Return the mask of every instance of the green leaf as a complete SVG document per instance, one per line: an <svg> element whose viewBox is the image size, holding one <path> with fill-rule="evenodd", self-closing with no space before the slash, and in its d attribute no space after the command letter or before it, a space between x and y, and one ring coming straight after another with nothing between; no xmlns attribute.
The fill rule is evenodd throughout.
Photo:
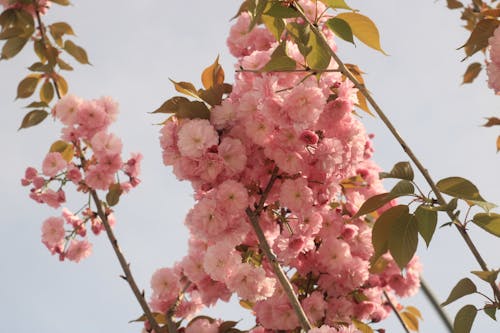
<svg viewBox="0 0 500 333"><path fill-rule="evenodd" d="M478 189L474 184L467 180L463 178L459 177L450 177L441 180L436 184L437 188L442 192L451 196L454 197L466 200L485 201L481 196Z"/></svg>
<svg viewBox="0 0 500 333"><path fill-rule="evenodd" d="M11 27L13 28L8 28L0 32L0 40L9 39L13 37L16 37L21 35L25 31L21 28L17 27Z"/></svg>
<svg viewBox="0 0 500 333"><path fill-rule="evenodd" d="M401 218L404 222L409 214L408 206L404 205L398 205L391 208L382 213L375 223L372 232L372 242L374 249L374 254L371 260L372 264L376 263L379 257L385 253L389 248L389 243L391 236L391 232L395 224L399 223Z"/></svg>
<svg viewBox="0 0 500 333"><path fill-rule="evenodd" d="M393 166L392 170L388 173L381 173L380 178L391 178L402 179L406 180L411 181L414 179L414 173L411 166L409 162L398 162Z"/></svg>
<svg viewBox="0 0 500 333"><path fill-rule="evenodd" d="M295 8L286 6L279 2L277 2L273 1L270 6L268 5L268 9L263 12L264 15L267 15L276 18L294 18L299 16L299 14Z"/></svg>
<svg viewBox="0 0 500 333"><path fill-rule="evenodd" d="M468 278L463 278L458 282L452 290L446 301L441 304L441 306L445 306L464 296L475 293L477 289L474 283Z"/></svg>
<svg viewBox="0 0 500 333"><path fill-rule="evenodd" d="M474 216L472 222L486 231L498 237L500 237L500 214L492 213L479 213Z"/></svg>
<svg viewBox="0 0 500 333"><path fill-rule="evenodd" d="M28 112L23 119L21 124L18 130L38 125L40 123L47 117L49 113L43 110L35 110Z"/></svg>
<svg viewBox="0 0 500 333"><path fill-rule="evenodd" d="M352 10L352 8L348 6L346 2L343 0L321 0L321 2L322 2L327 6L334 9L343 9Z"/></svg>
<svg viewBox="0 0 500 333"><path fill-rule="evenodd" d="M4 45L2 49L0 60L5 59L9 59L13 57L19 53L24 47L26 44L28 40L27 38L17 37L13 37L15 38L10 38Z"/></svg>
<svg viewBox="0 0 500 333"><path fill-rule="evenodd" d="M152 112L153 113L167 113L165 114L172 113L176 113L179 109L183 103L187 103L191 102L186 98L181 96L176 96L171 98L162 104L159 108Z"/></svg>
<svg viewBox="0 0 500 333"><path fill-rule="evenodd" d="M18 84L17 91L17 97L15 98L27 98L33 95L34 91L35 91L40 79L40 76L36 74L33 74L26 77Z"/></svg>
<svg viewBox="0 0 500 333"><path fill-rule="evenodd" d="M311 33L310 27L308 25L300 24L295 22L291 22L286 25L286 29L291 38L297 45L301 54L305 57L308 55L311 50L309 46L308 47L309 36Z"/></svg>
<svg viewBox="0 0 500 333"><path fill-rule="evenodd" d="M395 196L397 197L414 194L415 188L413 184L409 181L405 180L401 180L391 189L390 193Z"/></svg>
<svg viewBox="0 0 500 333"><path fill-rule="evenodd" d="M495 305L489 305L491 306L486 305L483 310L489 317L496 321L496 313L497 309Z"/></svg>
<svg viewBox="0 0 500 333"><path fill-rule="evenodd" d="M344 40L353 44L354 44L354 38L353 33L351 28L347 22L341 19L334 17L336 18L329 19L326 23L327 27L335 33L335 35Z"/></svg>
<svg viewBox="0 0 500 333"><path fill-rule="evenodd" d="M106 195L106 201L110 207L115 205L118 204L120 197L123 192L123 191L119 183L115 183L115 184L110 185L108 193Z"/></svg>
<svg viewBox="0 0 500 333"><path fill-rule="evenodd" d="M354 218L367 214L376 210L380 208L389 202L393 199L395 199L391 195L391 193L382 193L371 197L364 202L358 211L353 217Z"/></svg>
<svg viewBox="0 0 500 333"><path fill-rule="evenodd" d="M179 118L200 119L210 119L210 111L204 103L199 101L190 101L187 103L182 103L179 108L176 112L176 116Z"/></svg>
<svg viewBox="0 0 500 333"><path fill-rule="evenodd" d="M263 72L276 71L291 70L296 69L296 62L286 54L286 42L283 42L275 49L271 55L270 61L260 70L265 71Z"/></svg>
<svg viewBox="0 0 500 333"><path fill-rule="evenodd" d="M285 23L283 19L277 18L270 16L266 15L262 15L262 20L266 27L273 35L277 41L280 41L281 39L282 34L285 28Z"/></svg>
<svg viewBox="0 0 500 333"><path fill-rule="evenodd" d="M41 101L46 103L49 104L52 100L54 96L54 90L53 86L49 80L46 80L43 84L40 90L40 97Z"/></svg>
<svg viewBox="0 0 500 333"><path fill-rule="evenodd" d="M413 257L416 251L418 243L418 228L415 220L407 211L398 217L397 222L393 223L391 226L390 234L388 244L389 251L402 271L408 263Z"/></svg>
<svg viewBox="0 0 500 333"><path fill-rule="evenodd" d="M417 222L418 231L426 243L427 247L428 247L431 241L436 228L438 219L437 212L423 208L422 204L415 210L414 215Z"/></svg>
<svg viewBox="0 0 500 333"><path fill-rule="evenodd" d="M477 313L477 309L472 305L466 305L459 310L456 315L454 321L453 328L455 333L470 333L471 329Z"/></svg>
<svg viewBox="0 0 500 333"><path fill-rule="evenodd" d="M354 35L362 42L368 46L386 55L385 51L381 48L380 41L380 37L379 32L376 26L371 19L365 16L358 13L350 12L345 13L341 13L336 16L336 18L341 19L347 22L351 28Z"/></svg>
<svg viewBox="0 0 500 333"><path fill-rule="evenodd" d="M188 82L182 82L184 81L177 82L171 79L169 79L174 85L176 91L177 91L183 94L197 98L199 98L198 92L193 84Z"/></svg>
<svg viewBox="0 0 500 333"><path fill-rule="evenodd" d="M473 62L475 63L470 64L466 70L466 71L463 76L463 80L461 84L472 83L477 76L478 76L482 69L482 65L477 62Z"/></svg>
<svg viewBox="0 0 500 333"><path fill-rule="evenodd" d="M256 1L256 5L255 6L251 6L254 10L251 11L252 17L249 27L248 31L251 31L255 26L255 25L259 23L261 19L261 17L267 5L268 1L269 0L254 0Z"/></svg>
<svg viewBox="0 0 500 333"><path fill-rule="evenodd" d="M83 64L90 64L86 51L81 47L77 45L73 42L67 39L64 43L64 50L73 57L79 62Z"/></svg>
<svg viewBox="0 0 500 333"><path fill-rule="evenodd" d="M74 152L74 147L72 144L62 140L58 140L52 144L49 150L51 152L59 152L65 161L69 162L73 159L75 151Z"/></svg>
<svg viewBox="0 0 500 333"><path fill-rule="evenodd" d="M489 283L495 283L496 280L500 271L500 270L494 270L490 271L472 271L471 273L477 276L481 279Z"/></svg>
<svg viewBox="0 0 500 333"><path fill-rule="evenodd" d="M42 72L46 73L52 71L52 67L47 64L44 64L40 62L34 62L28 69L31 71L38 72Z"/></svg>
<svg viewBox="0 0 500 333"><path fill-rule="evenodd" d="M362 333L372 333L374 332L372 328L368 325L354 318L352 318L352 322L356 328L356 329Z"/></svg>
<svg viewBox="0 0 500 333"><path fill-rule="evenodd" d="M488 46L488 39L492 36L494 31L500 24L499 20L493 19L481 19L476 25L474 29L465 44L458 49L464 48L466 56L464 59L471 56L477 52L482 50Z"/></svg>
<svg viewBox="0 0 500 333"><path fill-rule="evenodd" d="M322 39L317 37L315 33L309 33L309 40L307 44L310 50L306 57L306 61L309 67L314 70L322 70L327 69L329 65L331 60L331 56L329 52L329 46L324 43Z"/></svg>

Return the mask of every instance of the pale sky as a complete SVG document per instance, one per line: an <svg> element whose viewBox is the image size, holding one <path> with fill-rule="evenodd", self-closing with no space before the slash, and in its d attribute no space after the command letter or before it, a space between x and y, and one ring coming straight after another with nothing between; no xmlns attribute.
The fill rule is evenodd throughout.
<svg viewBox="0 0 500 333"><path fill-rule="evenodd" d="M149 292L149 277L158 268L171 265L186 254L187 231L183 224L184 216L193 203L191 185L176 180L169 168L163 167L158 139L160 117L148 114L175 93L168 79L191 81L199 85L200 72L219 54L228 79L232 77L233 59L226 50L225 42L230 25L229 19L237 10L240 2L204 1L76 1L72 7L52 9L44 19L46 23L68 21L78 36L73 40L87 49L92 66L75 65L75 72L66 75L72 93L87 99L109 94L121 104L119 122L111 129L124 140L124 152L141 151L144 155L142 184L116 206L116 234L140 286ZM444 1L377 0L371 1L352 0L348 2L376 22L381 32L383 48L391 55L386 57L360 44L356 47L339 41L339 54L346 62L358 64L365 72L368 88L434 177L463 176L474 182L486 199L500 204L500 156L495 153L495 141L499 130L480 127L486 116L498 116L500 101L487 87L484 72L473 85L459 85L467 63L461 63L462 52L455 50L468 38L456 11L447 10ZM0 178L2 187L0 205L3 216L0 223L0 316L4 332L79 333L140 332L141 325L127 323L142 314L128 287L119 277L121 271L105 236L91 237L94 247L94 255L79 264L58 262L39 241L42 220L59 212L36 203L28 198L28 189L19 185L26 166L39 166L51 143L58 139L58 128L50 119L37 128L16 132L25 111L26 101L14 101L17 83L29 72L25 68L37 60L28 46L15 60L0 63L0 108L3 118L0 145L4 161ZM457 281L478 268L455 229L438 229L429 251L421 243L419 250L426 278L442 302ZM398 145L378 119L363 116L368 131L375 133L375 160L387 171L398 161L407 159ZM492 268L500 267L499 241L471 225L471 235ZM423 297L418 297L402 300L402 304L418 306L424 317L420 332L446 332ZM232 303L209 312L228 321L245 318L240 327L244 329L251 327L247 311ZM480 312L472 332L498 332L500 325ZM464 304L483 305L480 298L470 297L448 307L451 316ZM81 196L71 196L66 206L78 210L86 199ZM385 325L388 333L403 331L392 315ZM443 215L440 223L448 222Z"/></svg>

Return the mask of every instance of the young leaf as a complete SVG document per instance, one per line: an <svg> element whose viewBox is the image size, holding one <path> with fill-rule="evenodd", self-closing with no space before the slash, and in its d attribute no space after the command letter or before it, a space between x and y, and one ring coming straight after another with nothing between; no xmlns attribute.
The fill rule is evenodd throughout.
<svg viewBox="0 0 500 333"><path fill-rule="evenodd" d="M54 78L57 83L58 87L59 95L60 93L61 97L66 95L67 93L69 88L68 87L67 81L62 76L58 74L54 74L55 78Z"/></svg>
<svg viewBox="0 0 500 333"><path fill-rule="evenodd" d="M119 201L121 195L123 191L119 183L115 183L115 184L110 185L108 193L106 195L106 202L107 202L109 206L115 206Z"/></svg>
<svg viewBox="0 0 500 333"><path fill-rule="evenodd" d="M470 64L466 70L466 71L463 76L463 80L461 84L472 83L474 80L479 74L482 69L482 65L477 62L473 62L475 63Z"/></svg>
<svg viewBox="0 0 500 333"><path fill-rule="evenodd" d="M61 70L66 70L70 71L73 70L73 67L58 57L57 60L57 64Z"/></svg>
<svg viewBox="0 0 500 333"><path fill-rule="evenodd" d="M499 20L493 19L481 19L476 25L474 29L465 44L458 49L464 48L466 54L466 58L471 56L477 52L487 47L488 45L488 39L492 36L494 31L500 24Z"/></svg>
<svg viewBox="0 0 500 333"><path fill-rule="evenodd" d="M81 47L77 45L73 42L67 39L64 43L64 50L73 57L79 62L83 64L90 64L86 51Z"/></svg>
<svg viewBox="0 0 500 333"><path fill-rule="evenodd" d="M343 9L352 10L352 8L348 6L346 2L343 0L321 0L321 2L322 2L327 6L334 9Z"/></svg>
<svg viewBox="0 0 500 333"><path fill-rule="evenodd" d="M392 224L388 244L389 251L402 271L408 263L413 257L416 251L418 244L418 228L415 220L407 211L400 215L396 222Z"/></svg>
<svg viewBox="0 0 500 333"><path fill-rule="evenodd" d="M431 241L436 228L438 219L437 212L423 208L422 205L415 210L414 215L417 223L418 231L426 243L427 247L428 247Z"/></svg>
<svg viewBox="0 0 500 333"><path fill-rule="evenodd" d="M248 30L249 31L251 31L255 26L255 25L259 23L261 19L261 17L267 5L268 1L269 0L256 0L256 2L255 6L252 6L254 10L251 11L252 17Z"/></svg>
<svg viewBox="0 0 500 333"><path fill-rule="evenodd" d="M409 162L398 162L393 166L392 170L388 173L384 173L382 177L380 178L391 178L402 179L406 180L411 181L414 179L414 173L411 166Z"/></svg>
<svg viewBox="0 0 500 333"><path fill-rule="evenodd" d="M299 14L295 8L282 5L280 2L274 1L267 6L267 8L263 14L266 15L277 18L294 18L299 16Z"/></svg>
<svg viewBox="0 0 500 333"><path fill-rule="evenodd" d="M455 317L453 326L454 330L454 333L470 333L473 323L477 313L477 309L472 305L466 305L460 309L457 313Z"/></svg>
<svg viewBox="0 0 500 333"><path fill-rule="evenodd" d="M222 68L218 61L219 60L219 56L217 56L217 57L213 64L208 67L202 72L201 79L202 83L206 90L216 85L220 85L224 83L224 78L225 78L223 69Z"/></svg>
<svg viewBox="0 0 500 333"><path fill-rule="evenodd" d="M496 126L500 125L500 118L494 117L488 117L490 118L485 118L487 119L487 123L482 126L486 127L489 127Z"/></svg>
<svg viewBox="0 0 500 333"><path fill-rule="evenodd" d="M336 16L336 18L341 19L347 22L351 28L354 35L362 42L368 46L386 55L385 51L381 48L380 41L380 37L379 32L376 26L371 19L365 16L358 13L352 12L346 13L341 13Z"/></svg>
<svg viewBox="0 0 500 333"><path fill-rule="evenodd" d="M407 306L405 309L406 312L410 312L411 313L417 318L422 320L423 318L421 313L416 307L412 306Z"/></svg>
<svg viewBox="0 0 500 333"><path fill-rule="evenodd" d="M496 315L497 307L494 305L489 305L491 306L486 305L483 310L489 317L496 321Z"/></svg>
<svg viewBox="0 0 500 333"><path fill-rule="evenodd" d="M186 98L181 96L176 96L171 98L162 104L159 108L152 112L153 113L176 113L179 109L183 103L187 103L191 102Z"/></svg>
<svg viewBox="0 0 500 333"><path fill-rule="evenodd" d="M326 23L327 27L335 33L335 35L344 40L353 44L354 44L354 38L352 30L348 23L340 18L334 17L335 18L329 19Z"/></svg>
<svg viewBox="0 0 500 333"><path fill-rule="evenodd" d="M368 325L354 318L352 318L352 322L356 328L356 329L362 333L372 333L374 332L372 328Z"/></svg>
<svg viewBox="0 0 500 333"><path fill-rule="evenodd" d="M452 290L446 301L441 304L441 306L445 306L464 296L475 293L477 289L474 283L468 278L464 278L458 282Z"/></svg>
<svg viewBox="0 0 500 333"><path fill-rule="evenodd" d="M322 39L318 38L315 33L309 33L309 40L307 44L310 50L306 57L306 61L309 67L314 70L323 70L329 67L331 58L330 54L328 50L329 46L322 42Z"/></svg>
<svg viewBox="0 0 500 333"><path fill-rule="evenodd" d="M394 227L394 225L400 222L400 219L405 220L409 214L408 206L404 205L398 205L391 208L382 213L375 223L372 232L372 243L375 251L373 256L371 259L371 263L376 263L380 256L384 254L389 248L389 243L390 239L391 231Z"/></svg>
<svg viewBox="0 0 500 333"><path fill-rule="evenodd" d="M472 271L471 273L477 276L481 279L489 283L495 283L496 280L500 271L500 270L494 270L490 271Z"/></svg>
<svg viewBox="0 0 500 333"><path fill-rule="evenodd" d="M376 210L380 208L392 200L393 198L390 193L382 193L371 197L364 202L358 211L353 217L354 218L367 214Z"/></svg>
<svg viewBox="0 0 500 333"><path fill-rule="evenodd" d="M36 74L33 74L26 77L18 84L17 91L17 97L15 98L27 98L31 96L34 92L35 91L40 79L40 75Z"/></svg>
<svg viewBox="0 0 500 333"><path fill-rule="evenodd" d="M210 119L210 111L205 104L205 103L197 101L190 101L187 103L182 103L179 108L176 112L176 116L179 118L200 119Z"/></svg>
<svg viewBox="0 0 500 333"><path fill-rule="evenodd" d="M224 93L223 86L219 84L215 85L208 89L204 90L200 89L198 93L201 99L207 103L212 106L219 105L222 103L222 98Z"/></svg>
<svg viewBox="0 0 500 333"><path fill-rule="evenodd" d="M496 152L498 153L500 150L500 136L498 136L496 142Z"/></svg>
<svg viewBox="0 0 500 333"><path fill-rule="evenodd" d="M31 127L37 125L43 121L48 115L48 112L47 112L43 110L35 110L28 112L23 119L21 125L20 124L19 130L25 128Z"/></svg>
<svg viewBox="0 0 500 333"><path fill-rule="evenodd" d="M69 143L62 140L58 140L52 144L49 150L51 152L59 152L65 161L66 160L68 163L73 159L74 155L74 149L73 145Z"/></svg>
<svg viewBox="0 0 500 333"><path fill-rule="evenodd" d="M262 16L262 21L265 25L267 29L271 32L277 41L280 41L281 39L282 34L285 28L285 23L283 19L265 15Z"/></svg>
<svg viewBox="0 0 500 333"><path fill-rule="evenodd" d="M58 4L62 6L67 6L71 3L70 2L69 0L51 0L51 2Z"/></svg>
<svg viewBox="0 0 500 333"><path fill-rule="evenodd" d="M199 98L198 92L193 84L188 82L177 82L171 79L169 79L174 85L176 91L192 97Z"/></svg>
<svg viewBox="0 0 500 333"><path fill-rule="evenodd" d="M410 312L405 311L400 313L401 318L410 331L418 331L419 329L419 322L417 318L414 314Z"/></svg>
<svg viewBox="0 0 500 333"><path fill-rule="evenodd" d="M48 80L46 80L43 84L40 90L40 100L48 104L51 102L54 96L54 89L52 83Z"/></svg>
<svg viewBox="0 0 500 333"><path fill-rule="evenodd" d="M449 177L439 181L436 185L439 190L444 193L454 197L466 200L485 201L481 196L477 187L472 183L466 179L459 177Z"/></svg>
<svg viewBox="0 0 500 333"><path fill-rule="evenodd" d="M26 44L28 40L27 38L18 37L14 37L7 40L7 41L2 48L0 60L5 59L9 59L13 57L19 53L24 47Z"/></svg>
<svg viewBox="0 0 500 333"><path fill-rule="evenodd" d="M401 180L391 189L390 193L395 196L397 197L414 194L415 188L413 184L409 181L405 180Z"/></svg>
<svg viewBox="0 0 500 333"><path fill-rule="evenodd" d="M265 72L274 71L287 70L291 70L296 69L296 62L286 54L286 43L284 42L277 47L271 55L271 59L261 70Z"/></svg>
<svg viewBox="0 0 500 333"><path fill-rule="evenodd" d="M463 7L463 5L460 1L456 0L447 0L447 7L450 9L455 9Z"/></svg>
<svg viewBox="0 0 500 333"><path fill-rule="evenodd" d="M157 322L159 324L163 325L167 324L167 322L165 314L161 313L154 312L152 315ZM145 314L143 314L138 318L134 320L129 321L129 323L138 322L144 322L148 320ZM53 1L55 0L51 0Z"/></svg>
<svg viewBox="0 0 500 333"><path fill-rule="evenodd" d="M25 31L21 28L17 27L11 27L13 28L8 28L0 32L0 40L9 39L13 37L16 37L21 35Z"/></svg>

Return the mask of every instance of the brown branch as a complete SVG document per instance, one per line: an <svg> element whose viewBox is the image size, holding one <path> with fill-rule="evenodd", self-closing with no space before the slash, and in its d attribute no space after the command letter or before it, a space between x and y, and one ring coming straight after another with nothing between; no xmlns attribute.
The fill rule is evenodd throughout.
<svg viewBox="0 0 500 333"><path fill-rule="evenodd" d="M274 272L287 296L298 318L302 328L307 332L312 328L293 288L276 257L269 245L262 229L259 224L259 217L264 207L265 202L269 193L277 178L278 174L278 169L276 166L272 172L271 177L265 189L261 195L259 202L254 210L247 208L246 213L258 238L260 247L266 256L269 262L273 268Z"/></svg>
<svg viewBox="0 0 500 333"><path fill-rule="evenodd" d="M91 190L90 193L93 200L97 208L97 212L105 228L106 233L109 240L117 257L121 267L125 275L122 277L126 280L149 322L156 333L160 333L163 331L154 317L147 303L144 298L144 293L140 291L131 272L129 263L128 263L120 249L116 238L109 223L107 216L102 208L102 204L95 190ZM37 1L33 0L38 26L41 36L42 43L45 51L47 51L47 40L45 32L45 28L42 22ZM52 78L53 83L57 97L61 99L60 89L59 88L56 80ZM81 154L82 165L85 165L85 160Z"/></svg>
<svg viewBox="0 0 500 333"><path fill-rule="evenodd" d="M364 96L376 112L386 126L418 169L436 196L438 203L445 207L448 203L445 199L427 170L416 156L377 103L363 84L360 83L344 64L334 51L330 48L324 36L316 26L312 24L298 4L296 4L296 8L299 15L310 26L311 30L323 44L324 48L327 49L330 55L336 62L342 74L346 76ZM483 271L489 271L488 267L469 235L464 225L457 220L452 210L446 210L447 214L455 223L454 224ZM492 281L490 285L497 300L500 300L500 291L497 285Z"/></svg>
<svg viewBox="0 0 500 333"><path fill-rule="evenodd" d="M173 320L174 315L187 289L191 286L191 282L189 281L188 281L181 292L179 294L176 300L173 305L169 308L166 314L166 318L167 324L168 333L178 333L177 325L176 324Z"/></svg>
<svg viewBox="0 0 500 333"><path fill-rule="evenodd" d="M438 314L441 320L446 327L450 333L454 332L453 326L448 316L444 310L441 306L440 303L428 285L422 277L420 277L420 281L421 287L426 297L434 308L435 310Z"/></svg>
<svg viewBox="0 0 500 333"><path fill-rule="evenodd" d="M386 299L393 311L397 317L402 326L406 333L410 333L410 331L408 327L402 318L399 312L396 308L395 306L390 299L386 291L383 292L383 293Z"/></svg>

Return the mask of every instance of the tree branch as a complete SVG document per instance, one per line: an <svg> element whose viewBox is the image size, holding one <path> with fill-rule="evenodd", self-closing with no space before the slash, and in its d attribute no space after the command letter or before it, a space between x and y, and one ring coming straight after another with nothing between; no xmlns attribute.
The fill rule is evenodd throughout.
<svg viewBox="0 0 500 333"><path fill-rule="evenodd" d="M390 299L386 291L383 292L383 293L386 299L393 311L397 317L402 326L406 333L410 333L410 331L408 327L402 318L399 312L396 308L395 306Z"/></svg>
<svg viewBox="0 0 500 333"><path fill-rule="evenodd" d="M256 207L253 211L248 207L245 211L258 238L260 247L266 256L269 262L273 268L274 272L287 296L298 318L302 328L307 332L312 328L292 286L277 259L275 254L272 251L262 229L259 224L259 217L264 207L265 202L269 193L277 178L278 174L278 169L276 166L272 172L271 177Z"/></svg>
<svg viewBox="0 0 500 333"><path fill-rule="evenodd" d="M364 96L389 130L415 165L422 175L436 196L438 203L445 207L448 203L444 198L441 192L427 170L413 152L406 142L401 136L391 122L363 84L360 83L344 64L334 51L330 48L324 36L318 28L310 21L297 3L295 3L295 7L301 18L309 25L311 30L336 62L342 74L346 76ZM483 271L489 271L488 267L469 235L465 227L456 218L452 210L446 210L447 214L455 223L454 224L464 240L476 260ZM497 299L500 300L500 291L497 285L492 281L490 285Z"/></svg>
<svg viewBox="0 0 500 333"><path fill-rule="evenodd" d="M420 279L421 287L424 293L438 314L441 320L446 327L449 332L452 333L454 332L453 326L450 319L449 318L442 307L441 307L439 302L434 294L423 278L421 277Z"/></svg>

